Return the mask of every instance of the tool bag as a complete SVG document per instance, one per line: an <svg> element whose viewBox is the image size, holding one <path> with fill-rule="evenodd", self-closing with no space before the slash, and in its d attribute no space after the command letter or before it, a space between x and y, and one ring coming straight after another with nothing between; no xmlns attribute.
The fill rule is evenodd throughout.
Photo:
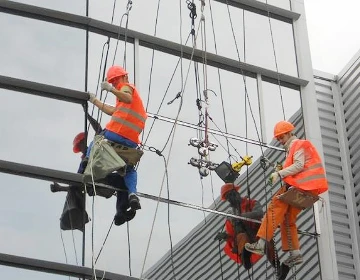
<svg viewBox="0 0 360 280"><path fill-rule="evenodd" d="M290 205L300 209L310 208L315 202L319 200L319 197L308 192L304 191L301 190L294 187L291 187L284 193L278 196L279 199L284 202Z"/></svg>
<svg viewBox="0 0 360 280"><path fill-rule="evenodd" d="M96 135L94 138L93 145L90 152L89 161L84 172L83 177L83 182L91 182L92 180L96 181L104 178L109 174L115 171L124 171L126 167L126 163L115 151L107 139L105 139L103 135Z"/></svg>
<svg viewBox="0 0 360 280"><path fill-rule="evenodd" d="M135 148L131 148L118 143L117 143L107 140L109 143L113 148L118 155L124 160L127 165L131 166L135 166L140 160L143 154L143 151Z"/></svg>

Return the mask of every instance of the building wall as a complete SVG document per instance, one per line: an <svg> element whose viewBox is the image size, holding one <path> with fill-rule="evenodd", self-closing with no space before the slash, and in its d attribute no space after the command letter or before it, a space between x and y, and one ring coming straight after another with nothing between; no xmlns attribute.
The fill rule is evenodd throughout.
<svg viewBox="0 0 360 280"><path fill-rule="evenodd" d="M239 266L225 255L222 250L224 243L213 240L217 233L221 231L224 225L225 219L222 215L209 214L203 223L200 224L173 248L172 262L170 252L167 254L144 275L148 279L173 279L174 273L177 279L248 279L248 272L241 266ZM258 200L265 206L265 201L270 199L274 191L267 186L267 192L264 192L266 181L271 172L270 169L264 171L260 165L259 159L253 163L249 169L249 177L245 172L236 181L239 185L243 186L240 191L242 196L246 196L248 186L251 191L251 198ZM292 272L297 274L298 279L320 279L320 273L316 242L313 236L304 234L300 234L300 240L304 257L307 261ZM274 271L264 257L257 263L256 263L250 273L254 279L274 279L273 275ZM313 210L309 209L302 212L298 220L299 229L306 233L315 233L314 218ZM285 157L282 151L269 149L264 151L264 155L272 162L283 161ZM304 136L303 124L300 111L291 120L295 124L297 129L295 133L300 137ZM212 207L220 211L226 212L230 210L227 202L220 202L218 198ZM277 232L275 239L277 248L281 247L279 240L279 235ZM279 256L280 260L284 260L287 256L279 251Z"/></svg>
<svg viewBox="0 0 360 280"><path fill-rule="evenodd" d="M359 258L360 178L360 125L359 114L360 110L359 85L360 67L359 52L340 75L336 76L316 71L314 75L326 172L329 183L329 194L337 262L339 274L339 279L360 279ZM177 279L249 279L247 272L224 255L222 251L223 244L213 240L214 236L222 229L225 217L210 214L204 222L200 224L174 247L172 261L169 253L164 257L145 274L148 279L173 279L174 272ZM321 279L318 263L317 245L314 237L304 234L299 234L305 262L291 273L296 273L297 279ZM270 171L263 171L258 162L254 162L249 171L249 176L242 175L237 181L243 186L240 192L244 197L246 193L246 186L251 186L251 196L265 204L264 179L268 177ZM312 209L301 212L297 223L300 230L310 233L315 233L313 213ZM253 279L273 279L273 270L263 258L254 267L252 271ZM282 152L275 150L266 150L265 155L273 162L282 161L284 157ZM292 119L298 130L296 134L300 137L304 137L300 111ZM212 205L215 209L225 212L229 210L227 203L220 202L217 198L217 205ZM279 234L275 237L277 248L280 248ZM285 257L279 252L280 260ZM320 207L329 207L328 204Z"/></svg>

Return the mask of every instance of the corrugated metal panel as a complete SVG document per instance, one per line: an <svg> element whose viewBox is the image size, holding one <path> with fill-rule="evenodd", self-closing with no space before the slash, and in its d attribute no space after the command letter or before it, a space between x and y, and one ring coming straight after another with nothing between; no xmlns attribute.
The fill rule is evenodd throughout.
<svg viewBox="0 0 360 280"><path fill-rule="evenodd" d="M214 236L221 230L224 224L224 218L211 214L207 218L207 223L201 223L180 242L176 246L173 251L173 260L177 279L247 279L248 272L225 256L222 250L224 243L221 244L221 252L219 252L219 243L213 241ZM300 240L304 257L306 260L303 265L297 268L297 279L320 279L316 241L313 237L305 235L301 235ZM270 174L271 170L267 170L264 178L264 172L260 165L258 160L252 164L249 170L249 176L246 178L243 174L238 181L242 186L250 185L252 190L251 193L252 197L265 205L266 194L264 193L265 180ZM170 252L145 274L146 278L157 280L173 279L170 255ZM254 266L253 275L253 279L274 279L273 270L264 257ZM298 220L298 225L301 230L313 233L315 232L312 209L302 212ZM271 162L284 161L284 156L283 152L274 150L266 150L265 155ZM293 120L298 130L296 133L299 137L303 137L303 124L299 114L297 114L297 118ZM223 211L228 211L228 203L221 202L217 199L218 210ZM278 233L275 238L277 247L280 248L279 235ZM246 188L241 189L241 195L246 196ZM271 199L271 194L267 193L267 199ZM286 257L281 252L279 258Z"/></svg>
<svg viewBox="0 0 360 280"><path fill-rule="evenodd" d="M344 132L348 142L350 157L350 162L352 178L352 186L353 204L355 215L355 228L357 228L357 234L359 236L360 221L359 223L360 217L360 140L359 142L360 134L360 85L359 81L360 75L360 52L352 59L349 69L344 70L339 80L339 83L341 91L341 100L344 112L345 131ZM357 237L359 247L360 237L357 235ZM358 253L360 249L358 248Z"/></svg>
<svg viewBox="0 0 360 280"><path fill-rule="evenodd" d="M343 161L341 151L339 140L339 133L344 133L341 131L339 132L337 123L342 116L335 108L335 102L333 97L334 91L333 87L334 83L329 80L325 80L315 79L316 90L318 103L321 132L323 140L323 148L326 172L330 187L329 195L334 236L336 255L338 267L339 279L356 279L356 272L353 251L353 240L350 231L350 226L351 220L349 215L352 205L350 207L346 196L343 165ZM353 90L354 83L348 79L346 81L346 88ZM354 117L353 112L343 112L350 118ZM354 98L346 98L349 104L354 103Z"/></svg>

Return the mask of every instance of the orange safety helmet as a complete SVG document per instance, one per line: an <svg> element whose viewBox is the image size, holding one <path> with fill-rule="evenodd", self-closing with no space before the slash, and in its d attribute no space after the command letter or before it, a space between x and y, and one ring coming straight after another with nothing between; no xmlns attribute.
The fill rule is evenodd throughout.
<svg viewBox="0 0 360 280"><path fill-rule="evenodd" d="M232 183L228 183L224 185L221 188L221 200L226 200L226 195L229 191L234 190L239 191L240 187L241 186L235 185Z"/></svg>
<svg viewBox="0 0 360 280"><path fill-rule="evenodd" d="M281 121L277 123L274 128L274 138L276 138L281 135L286 133L290 132L295 129L294 125L289 122L285 121Z"/></svg>
<svg viewBox="0 0 360 280"><path fill-rule="evenodd" d="M73 142L73 151L74 153L78 153L81 152L80 143L85 140L85 134L86 136L85 132L80 132L82 133L77 134L74 139Z"/></svg>
<svg viewBox="0 0 360 280"><path fill-rule="evenodd" d="M119 66L111 66L107 72L107 80L110 84L115 78L127 75L128 73L125 69Z"/></svg>

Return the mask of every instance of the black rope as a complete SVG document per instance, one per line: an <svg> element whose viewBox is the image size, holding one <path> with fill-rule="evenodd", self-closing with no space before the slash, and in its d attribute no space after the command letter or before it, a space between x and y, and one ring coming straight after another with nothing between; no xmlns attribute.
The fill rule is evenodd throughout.
<svg viewBox="0 0 360 280"><path fill-rule="evenodd" d="M131 249L130 234L130 230L129 223L127 220L127 233L128 249L128 261L129 271L129 275L132 276L131 263Z"/></svg>
<svg viewBox="0 0 360 280"><path fill-rule="evenodd" d="M276 53L272 27L271 21L270 14L268 7L268 0L266 0L267 11L267 15L268 19L270 32L272 45L275 64L277 75L277 79L279 90L280 97L282 108L283 116L284 120L286 120L285 111L284 105L282 92L280 80L280 74L279 74L277 58Z"/></svg>
<svg viewBox="0 0 360 280"><path fill-rule="evenodd" d="M114 223L114 220L112 220L112 222L110 226L104 241L103 242L102 246L95 260L95 264L96 264L99 258L106 243L106 242L111 230Z"/></svg>

